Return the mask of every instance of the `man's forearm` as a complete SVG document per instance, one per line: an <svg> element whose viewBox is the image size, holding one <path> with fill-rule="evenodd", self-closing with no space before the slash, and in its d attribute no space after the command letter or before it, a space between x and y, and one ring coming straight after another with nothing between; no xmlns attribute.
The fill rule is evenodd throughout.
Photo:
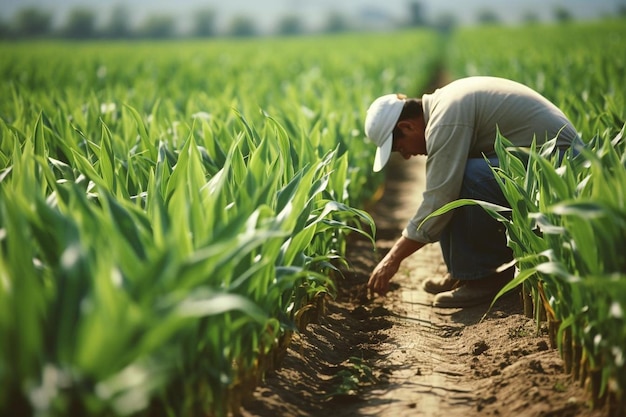
<svg viewBox="0 0 626 417"><path fill-rule="evenodd" d="M396 242L390 251L386 256L390 261L396 262L400 262L418 250L425 246L425 243L424 243L409 239L403 236L401 236Z"/></svg>

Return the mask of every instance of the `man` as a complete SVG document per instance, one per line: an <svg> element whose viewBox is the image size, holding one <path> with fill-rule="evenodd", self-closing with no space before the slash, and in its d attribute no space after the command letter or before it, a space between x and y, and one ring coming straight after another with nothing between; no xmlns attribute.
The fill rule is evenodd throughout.
<svg viewBox="0 0 626 417"><path fill-rule="evenodd" d="M388 290L389 282L399 269L402 260L429 243L439 241L448 272L444 277L427 279L423 284L426 291L435 294L433 305L437 307L467 307L491 301L495 295L513 276L513 268L498 273L497 268L512 260L512 251L507 247L504 227L478 206L464 206L445 215L434 217L418 227L429 214L446 204L460 198L470 198L508 206L490 168L499 164L493 146L498 131L516 146L527 147L535 140L539 144L556 137L558 149L565 150L578 140L578 134L563 112L540 94L519 83L501 78L479 76L459 79L419 99L393 94L380 97L373 102L367 112L365 123L365 135L378 146L374 162L374 171L380 171L386 164L392 151L399 152L405 160L416 155L426 155L426 187L421 205L390 251L374 269L367 284L371 291L384 295Z"/></svg>

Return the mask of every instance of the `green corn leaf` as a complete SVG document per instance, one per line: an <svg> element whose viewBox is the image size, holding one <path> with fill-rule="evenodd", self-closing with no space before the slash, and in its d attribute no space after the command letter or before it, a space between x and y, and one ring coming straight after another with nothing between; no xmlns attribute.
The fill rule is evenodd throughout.
<svg viewBox="0 0 626 417"><path fill-rule="evenodd" d="M469 205L478 205L487 211L491 216L500 221L506 222L509 220L500 213L507 212L511 212L510 208L487 202L478 200L468 199L459 199L445 205L439 209L436 210L428 216L418 225L418 230L423 224L423 223L432 218L449 212L457 208Z"/></svg>
<svg viewBox="0 0 626 417"><path fill-rule="evenodd" d="M261 324L265 323L269 317L255 304L246 298L235 294L221 293L214 293L208 292L205 296L202 292L198 292L190 297L181 302L176 309L176 314L184 318L193 318L217 315L236 310L244 313L252 319Z"/></svg>
<svg viewBox="0 0 626 417"><path fill-rule="evenodd" d="M117 188L115 172L115 159L112 147L112 140L111 133L107 126L102 121L101 126L101 131L100 150L98 162L101 177L109 190L115 193Z"/></svg>

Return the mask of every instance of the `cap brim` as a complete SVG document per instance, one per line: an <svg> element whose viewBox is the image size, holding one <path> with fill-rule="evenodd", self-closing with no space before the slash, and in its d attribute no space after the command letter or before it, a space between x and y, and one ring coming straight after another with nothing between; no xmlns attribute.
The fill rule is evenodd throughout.
<svg viewBox="0 0 626 417"><path fill-rule="evenodd" d="M390 134L386 141L379 147L377 149L375 156L373 168L373 172L378 172L384 168L390 157L391 152L392 148L393 140L392 141L393 134Z"/></svg>

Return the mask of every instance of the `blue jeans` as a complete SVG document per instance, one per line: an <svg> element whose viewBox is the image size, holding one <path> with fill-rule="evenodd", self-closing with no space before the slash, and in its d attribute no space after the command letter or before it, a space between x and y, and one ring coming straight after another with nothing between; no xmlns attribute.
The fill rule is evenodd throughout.
<svg viewBox="0 0 626 417"><path fill-rule="evenodd" d="M485 278L495 273L497 268L513 260L512 250L507 246L506 230L504 225L491 217L482 207L475 205L459 207L454 210L452 218L440 236L440 243L444 260L449 273L456 279L463 280L472 280ZM497 157L489 158L489 163L483 158L468 159L459 198L481 200L507 207L510 207L495 178L490 166L500 166ZM559 164L565 156L565 149L559 149ZM578 152L574 150L571 156L575 156Z"/></svg>
<svg viewBox="0 0 626 417"><path fill-rule="evenodd" d="M449 272L454 278L461 280L469 280L485 278L494 273L497 268L513 259L513 252L507 245L505 226L486 213L482 207L475 205L459 207L454 210L452 218L442 233L440 240L443 256ZM488 163L482 158L468 159L465 170L463 182L459 198L475 199L489 202L508 207L509 205L500 188ZM498 158L492 158L488 160L492 166L498 166Z"/></svg>

